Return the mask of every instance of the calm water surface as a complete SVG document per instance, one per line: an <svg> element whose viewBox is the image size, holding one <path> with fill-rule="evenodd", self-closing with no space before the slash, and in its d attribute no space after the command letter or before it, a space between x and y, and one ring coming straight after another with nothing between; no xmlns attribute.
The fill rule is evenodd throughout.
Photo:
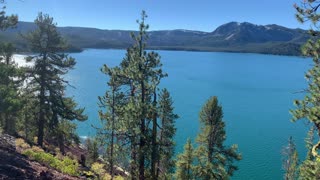
<svg viewBox="0 0 320 180"><path fill-rule="evenodd" d="M304 96L296 92L306 87L306 82L304 78L304 74L310 66L311 60L295 57L233 53L197 52L171 51L158 51L162 58L163 68L169 76L161 81L161 85L169 90L174 100L175 112L181 117L176 121L177 131L176 139L177 145L177 152L181 152L188 137L194 139L199 129L198 116L201 107L210 96L218 96L223 109L227 132L227 144L238 144L239 149L243 156L243 160L238 163L239 169L231 179L255 180L268 179L272 180L282 179L281 156L281 148L287 144L288 136L293 136L297 144L300 156L304 159L304 140L307 128L304 122L291 123L289 109L293 108L293 100ZM99 71L102 65L117 66L125 55L125 50L100 50L90 49L80 53L70 54L78 60L75 69L67 76L71 83L77 89L69 88L67 93L74 96L80 106L85 107L89 120L79 125L78 132L80 136L94 136L94 130L90 125L99 126L97 96L103 95L107 88L107 77Z"/></svg>

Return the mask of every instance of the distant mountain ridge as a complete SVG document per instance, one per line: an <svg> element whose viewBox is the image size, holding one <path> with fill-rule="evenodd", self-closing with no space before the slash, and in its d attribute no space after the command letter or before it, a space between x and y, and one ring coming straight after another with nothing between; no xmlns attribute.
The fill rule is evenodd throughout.
<svg viewBox="0 0 320 180"><path fill-rule="evenodd" d="M177 50L198 51L212 51L235 52L258 53L286 55L300 55L300 47L309 37L306 30L298 29L292 29L277 25L257 25L246 22L241 23L235 22L231 22L220 26L211 32L194 31L181 29L175 30L166 30L152 31L148 32L149 36L148 45L149 49ZM104 30L95 28L75 27L58 27L59 32L67 39L71 47L69 51L75 51L87 48L110 48L123 49L129 47L132 43L130 33L135 31L121 30ZM20 34L24 34L36 28L35 23L25 22L19 22L16 28L8 30L4 32L0 32L0 41L10 41L15 43L19 50L23 51L27 50L26 42L21 38Z"/></svg>

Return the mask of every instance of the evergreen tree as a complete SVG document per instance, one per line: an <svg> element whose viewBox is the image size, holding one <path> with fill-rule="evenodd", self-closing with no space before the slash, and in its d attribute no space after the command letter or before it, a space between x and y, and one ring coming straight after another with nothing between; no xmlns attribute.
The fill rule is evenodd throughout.
<svg viewBox="0 0 320 180"><path fill-rule="evenodd" d="M5 11L6 7L4 6L0 12L0 30L5 30L10 27L14 27L18 22L18 17L17 15L13 15L7 16ZM0 0L0 3L4 3L4 0Z"/></svg>
<svg viewBox="0 0 320 180"><path fill-rule="evenodd" d="M138 134L138 157L137 157L139 168L139 179L141 180L145 179L145 171L147 156L150 151L148 148L150 144L152 150L152 144L150 143L155 134L149 135L150 130L147 125L152 119L152 108L154 105L151 99L155 92L156 87L159 83L160 79L166 75L162 73L161 67L160 58L158 54L154 52L147 53L145 50L146 43L145 43L148 38L146 31L148 30L149 26L145 24L145 19L147 16L143 10L141 20L139 23L139 32L137 35L131 34L136 43L128 53L130 58L128 62L129 71L129 75L135 89L133 102L135 102L136 109L138 110L138 119L134 120L137 126Z"/></svg>
<svg viewBox="0 0 320 180"><path fill-rule="evenodd" d="M87 162L89 166L90 165L95 162L96 162L99 157L99 151L98 153L99 147L98 148L99 144L99 143L97 139L95 139L87 138L85 142L86 148L88 153L87 157L87 161L85 162Z"/></svg>
<svg viewBox="0 0 320 180"><path fill-rule="evenodd" d="M232 145L231 147L227 147L223 144L226 139L225 124L223 120L223 116L222 107L218 104L218 100L216 96L211 97L203 107L200 113L200 117L201 131L197 138L198 147L195 151L195 155L197 159L197 164L195 167L195 174L198 179L225 179L233 175L233 172L238 168L232 163L236 160L237 161L241 159L241 155L237 151L237 145Z"/></svg>
<svg viewBox="0 0 320 180"><path fill-rule="evenodd" d="M109 163L109 171L112 180L114 177L114 166L116 162L117 156L120 152L116 152L117 147L120 147L123 143L121 140L121 135L118 133L121 132L121 124L119 118L121 117L124 95L120 90L120 85L121 85L117 79L116 73L120 71L118 67L112 68L107 67L105 64L104 67L100 70L104 73L110 78L107 84L110 88L110 90L106 92L105 96L99 97L100 107L105 108L106 112L101 111L99 112L103 125L103 127L98 130L98 134L103 140L103 146L107 146L107 151L106 156Z"/></svg>
<svg viewBox="0 0 320 180"><path fill-rule="evenodd" d="M298 176L297 172L298 170L298 154L296 148L296 146L292 138L290 136L288 146L284 147L283 152L282 152L284 157L283 162L283 168L285 172L284 177L285 180L296 180Z"/></svg>
<svg viewBox="0 0 320 180"><path fill-rule="evenodd" d="M13 116L13 112L16 112L17 109L19 109L20 103L18 96L17 87L17 82L14 81L13 78L18 76L17 72L18 72L17 68L14 65L11 58L15 49L12 44L8 43L1 43L0 46L0 87L0 126L4 126L4 130L6 133L13 134L15 133L15 117ZM16 15L7 16L5 10L4 6L0 12L0 30L3 31L10 27L14 27L18 21L18 16ZM1 0L0 3L2 3L5 1Z"/></svg>
<svg viewBox="0 0 320 180"><path fill-rule="evenodd" d="M319 36L320 34L318 29L319 25L320 16L318 13L318 9L320 5L318 1L311 0L307 0L302 2L302 6L295 5L297 12L296 16L298 20L302 23L309 21L312 27L309 31L311 37L303 47L302 50L303 55L307 56L312 57L313 61L313 65L311 69L307 72L305 76L308 82L308 87L304 99L300 100L295 100L294 103L297 107L297 109L291 111L293 117L293 121L304 119L308 120L317 130L318 140L320 136L320 64L319 55L320 45ZM320 140L315 145L313 141L307 141L308 149L310 149L308 155L306 159L302 164L300 170L300 179L319 179L320 169L320 155L317 153L320 148Z"/></svg>
<svg viewBox="0 0 320 180"><path fill-rule="evenodd" d="M310 130L306 139L305 139L307 151L307 155L305 160L302 163L299 168L299 179L317 180L320 179L320 158L313 155L313 151L315 138L315 129L313 125Z"/></svg>
<svg viewBox="0 0 320 180"><path fill-rule="evenodd" d="M39 104L39 114L37 119L38 131L38 145L43 146L44 132L45 128L58 139L58 144L63 144L63 138L59 138L58 132L56 131L59 124L63 119L70 120L85 120L88 118L83 113L84 109L77 109L76 104L73 99L65 96L65 90L68 83L63 77L68 71L73 68L75 64L75 60L62 52L66 49L66 44L57 30L56 25L53 21L53 18L43 14L40 12L35 22L37 29L29 33L25 37L29 44L32 51L39 54L30 56L26 60L35 62L32 68L31 76L32 78L30 83L33 88L34 93L38 94Z"/></svg>
<svg viewBox="0 0 320 180"><path fill-rule="evenodd" d="M16 116L22 104L21 103L20 97L18 89L21 84L20 79L21 75L20 71L12 61L13 49L11 44L3 44L0 48L0 56L2 59L0 62L0 112L2 123L3 124L5 133L14 135L16 131L15 127L16 122Z"/></svg>
<svg viewBox="0 0 320 180"><path fill-rule="evenodd" d="M141 21L138 21L139 25L139 32L136 34L132 33L132 37L135 42L135 44L127 50L126 56L120 65L122 73L117 75L121 78L119 81L123 83L124 88L129 88L129 92L126 96L126 104L124 108L124 124L126 127L127 136L131 145L131 175L136 178L137 173L140 180L145 178L146 173L145 168L151 166L147 166L146 162L149 161L154 165L157 159L151 156L153 147L156 146L154 139L158 135L152 134L152 129L156 124L154 117L155 112L154 107L155 107L154 100L155 91L160 81L160 79L166 76L161 69L160 56L154 52L145 52L146 41L148 37L146 32L149 26L145 24L145 18L147 17L144 11L142 13ZM154 168L151 172L151 176L154 176ZM138 172L134 172L137 168Z"/></svg>
<svg viewBox="0 0 320 180"><path fill-rule="evenodd" d="M175 178L178 180L193 180L194 178L194 149L191 142L190 138L188 138L187 142L184 147L184 151L183 153L178 155L177 158L176 167Z"/></svg>
<svg viewBox="0 0 320 180"><path fill-rule="evenodd" d="M169 179L170 175L174 172L175 161L173 160L175 144L173 137L174 138L176 131L175 125L175 121L178 117L178 115L173 112L174 108L173 107L173 102L167 89L163 89L160 94L159 107L158 106L159 111L158 116L159 114L160 125L161 127L159 131L159 141L156 154L158 155L157 159L158 161L156 165L156 178L159 178L159 174L160 175L160 179Z"/></svg>
<svg viewBox="0 0 320 180"><path fill-rule="evenodd" d="M174 122L177 117L173 112L172 100L167 90L162 91L159 96L157 92L160 80L167 75L162 72L160 58L158 54L152 51L148 53L145 49L148 37L147 33L148 27L145 23L146 15L143 10L141 19L139 22L139 32L131 34L134 42L133 46L127 49L126 55L120 65L111 69L105 65L103 71L109 78L108 85L110 89L104 97L99 97L101 107L106 108L106 113L100 112L100 116L104 122L101 134L108 135L102 139L107 142L107 149L109 156L108 160L110 164L114 164L116 156L126 154L130 164L129 171L132 179L157 179L161 176L164 177L168 176L172 171L174 143L172 139L175 133ZM118 151L122 152L115 152L115 146Z"/></svg>

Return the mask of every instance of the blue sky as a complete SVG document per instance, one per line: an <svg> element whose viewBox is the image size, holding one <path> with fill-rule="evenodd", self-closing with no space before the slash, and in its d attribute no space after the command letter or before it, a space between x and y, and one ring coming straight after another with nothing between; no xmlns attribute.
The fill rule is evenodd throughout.
<svg viewBox="0 0 320 180"><path fill-rule="evenodd" d="M139 18L141 10L146 10L149 17L147 21L150 25L150 30L180 29L199 30L208 32L212 31L217 27L230 21L245 22L249 22L260 25L273 24L277 24L292 28L308 28L308 26L299 24L294 17L295 11L293 7L294 2L299 4L300 0L227 0L226 1L220 0L6 0L7 14L13 13L19 15L20 20L25 21L33 21L40 11L48 14L53 17L58 26L71 26L94 27L104 29L114 29L133 30L138 29L135 20Z"/></svg>

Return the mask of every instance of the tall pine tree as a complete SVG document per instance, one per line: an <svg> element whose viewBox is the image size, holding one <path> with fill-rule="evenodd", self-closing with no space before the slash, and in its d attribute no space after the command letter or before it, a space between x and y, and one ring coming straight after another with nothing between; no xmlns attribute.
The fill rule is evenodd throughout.
<svg viewBox="0 0 320 180"><path fill-rule="evenodd" d="M162 66L159 55L152 51L148 52L145 50L148 37L147 31L149 26L145 24L147 15L143 10L139 25L139 31L131 34L134 42L133 46L127 49L126 55L121 63L119 67L109 68L105 65L103 72L109 76L109 80L108 85L110 89L104 97L100 97L100 103L108 109L106 113L101 114L104 120L109 136L110 143L108 143L110 150L114 156L114 150L113 146L118 146L122 143L121 154L128 154L130 166L128 170L132 179L156 179L168 176L172 171L172 166L173 162L172 158L174 148L173 137L175 133L174 123L177 116L173 112L173 104L168 91L164 90L158 95L160 80L167 75L161 71ZM108 160L114 162L114 160Z"/></svg>
<svg viewBox="0 0 320 180"><path fill-rule="evenodd" d="M39 13L39 14L35 21L37 28L25 36L25 38L29 44L32 51L38 55L33 55L28 57L27 60L34 62L34 66L32 68L31 76L32 78L30 83L34 89L34 93L38 94L39 104L39 111L37 120L38 130L38 145L43 146L44 132L45 129L56 137L59 144L63 145L63 139L58 131L56 131L59 124L62 120L74 120L76 119L82 121L88 119L84 114L83 116L84 109L78 109L76 104L73 99L65 96L65 90L68 83L63 77L69 70L73 68L76 63L75 60L62 52L67 48L66 43L58 32L55 24L52 18L45 14Z"/></svg>
<svg viewBox="0 0 320 180"><path fill-rule="evenodd" d="M118 158L118 154L122 153L118 148L122 146L124 142L120 139L123 135L119 132L121 132L121 123L120 119L122 114L122 107L124 104L124 94L120 90L121 82L119 82L118 78L116 73L119 73L119 67L110 68L106 65L100 70L109 77L108 85L110 89L106 92L104 96L99 97L99 103L100 107L105 109L105 111L100 111L99 114L102 121L103 127L98 129L98 135L101 140L102 138L102 144L107 147L106 158L109 163L109 171L112 180L114 177L114 171L116 163L121 163L116 161Z"/></svg>
<svg viewBox="0 0 320 180"><path fill-rule="evenodd" d="M17 111L20 107L21 103L19 99L17 89L19 82L15 81L14 78L17 78L19 75L17 67L13 64L12 60L12 56L15 50L12 44L6 43L1 42L0 47L0 106L0 126L4 126L4 130L6 133L13 134L15 133L15 119L14 115L17 114ZM3 31L10 27L14 27L18 21L18 15L13 15L7 16L5 10L5 5L0 12L0 30ZM2 0L0 3L5 2Z"/></svg>
<svg viewBox="0 0 320 180"><path fill-rule="evenodd" d="M158 133L158 137L156 149L156 159L157 161L155 167L156 172L155 173L155 178L166 179L170 179L171 174L174 172L175 161L173 160L174 154L175 145L174 138L176 131L175 125L175 121L178 117L178 115L174 113L173 101L168 90L163 88L159 96L160 100L159 101L158 110L159 122L156 122L161 126Z"/></svg>
<svg viewBox="0 0 320 180"><path fill-rule="evenodd" d="M22 83L21 78L23 74L21 68L20 70L13 61L12 57L15 50L12 44L8 43L2 43L0 46L0 114L0 118L4 127L4 132L12 135L16 133L16 129L15 126L18 112L21 108L22 104L21 100L21 96L18 90Z"/></svg>
<svg viewBox="0 0 320 180"><path fill-rule="evenodd" d="M318 152L320 148L320 143L319 139L320 135L320 63L319 54L320 46L319 35L320 35L318 27L319 27L320 17L318 11L320 4L318 1L311 0L307 0L302 2L301 6L295 5L297 12L296 16L299 22L303 23L307 22L311 22L311 28L308 33L312 36L302 48L302 54L305 56L312 57L313 61L313 65L311 69L307 72L305 76L308 82L308 87L305 92L305 97L301 100L295 100L294 103L297 107L295 110L291 110L293 117L293 121L304 119L308 120L317 130L317 144L312 141L307 142L309 147L311 143L312 147L308 157L302 164L300 171L300 178L305 179L319 179L320 169L320 156Z"/></svg>
<svg viewBox="0 0 320 180"><path fill-rule="evenodd" d="M241 155L237 151L237 145L232 145L231 147L227 147L224 143L226 139L225 124L223 120L223 114L222 107L219 105L217 97L214 96L209 99L203 107L200 113L200 121L201 129L196 141L197 141L198 145L197 149L195 151L195 155L197 162L195 168L195 174L198 179L203 179L207 180L214 179L224 179L230 177L237 168L234 164L234 161L237 161L241 159Z"/></svg>

